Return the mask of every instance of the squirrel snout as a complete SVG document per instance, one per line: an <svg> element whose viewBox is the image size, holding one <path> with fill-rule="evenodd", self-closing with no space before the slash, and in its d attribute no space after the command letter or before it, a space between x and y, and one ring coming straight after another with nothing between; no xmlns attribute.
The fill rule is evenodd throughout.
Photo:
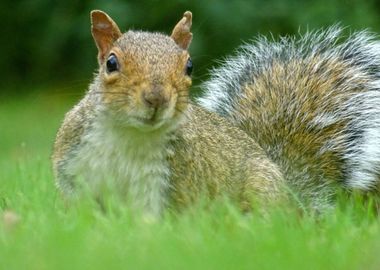
<svg viewBox="0 0 380 270"><path fill-rule="evenodd" d="M169 102L169 98L165 95L163 90L161 88L157 87L156 87L151 90L143 91L142 94L142 99L145 105L148 107L157 109L158 108L164 106Z"/></svg>

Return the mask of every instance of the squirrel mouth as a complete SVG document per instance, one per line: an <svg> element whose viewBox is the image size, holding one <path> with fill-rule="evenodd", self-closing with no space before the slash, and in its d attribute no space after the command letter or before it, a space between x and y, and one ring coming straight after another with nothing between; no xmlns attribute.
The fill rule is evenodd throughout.
<svg viewBox="0 0 380 270"><path fill-rule="evenodd" d="M172 123L173 118L176 118L169 112L168 112L167 108L154 108L154 111L153 109L147 112L147 111L141 115L130 115L129 120L129 124L136 127L137 128L145 130L152 130L160 128L169 124Z"/></svg>
<svg viewBox="0 0 380 270"><path fill-rule="evenodd" d="M157 109L155 109L151 115L150 117L145 117L135 116L134 119L138 121L141 124L147 126L154 126L162 122L163 122L162 119L159 118L159 114Z"/></svg>
<svg viewBox="0 0 380 270"><path fill-rule="evenodd" d="M151 116L146 118L140 118L140 122L141 121L146 124L149 125L154 125L157 121L157 117L158 113L156 112L159 110L155 109L154 110Z"/></svg>
<svg viewBox="0 0 380 270"><path fill-rule="evenodd" d="M157 117L151 118L137 117L133 117L132 123L131 121L130 123L131 125L140 130L145 132L150 131L156 130L160 128L166 123L165 119L157 119Z"/></svg>

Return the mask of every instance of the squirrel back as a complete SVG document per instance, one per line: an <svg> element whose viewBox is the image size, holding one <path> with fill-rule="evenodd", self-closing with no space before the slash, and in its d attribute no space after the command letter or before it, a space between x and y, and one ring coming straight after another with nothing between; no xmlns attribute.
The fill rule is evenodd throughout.
<svg viewBox="0 0 380 270"><path fill-rule="evenodd" d="M244 45L235 56L228 58L222 66L214 70L210 80L204 84L205 95L198 100L202 106L227 118L246 132L264 149L267 154L280 168L290 186L297 193L301 200L317 208L329 202L339 186L352 190L370 191L379 188L380 162L380 42L375 40L374 36L364 31L355 33L344 40L340 27L332 27L326 30L308 33L299 38L285 37L276 42L261 37L252 43Z"/></svg>

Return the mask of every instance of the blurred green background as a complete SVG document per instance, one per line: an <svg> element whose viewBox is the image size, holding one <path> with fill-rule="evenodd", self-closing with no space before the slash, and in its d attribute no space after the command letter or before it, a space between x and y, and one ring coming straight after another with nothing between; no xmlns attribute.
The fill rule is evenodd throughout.
<svg viewBox="0 0 380 270"><path fill-rule="evenodd" d="M194 39L190 49L194 64L194 85L207 79L207 70L245 41L252 39L259 33L274 37L327 26L339 22L353 30L368 28L380 34L380 3L373 1L306 0L200 1L143 0L139 1L115 0L76 1L30 0L0 1L0 70L0 269L43 269L81 269L168 269L379 269L380 231L380 217L367 218L372 211L346 203L347 208L316 219L301 215L301 211L289 212L285 207L272 215L259 211L242 216L231 207L207 207L207 212L196 208L181 216L170 216L158 223L135 222L129 217L127 209L122 206L104 215L86 203L80 208L66 209L55 187L49 159L55 135L65 113L81 98L97 67L96 50L90 32L89 12L93 9L103 9L117 22L122 30L139 29L169 33L185 10L192 10L194 17L193 27ZM6 208L21 216L20 226L12 233L4 229L2 215Z"/></svg>
<svg viewBox="0 0 380 270"><path fill-rule="evenodd" d="M193 28L194 38L191 48L195 70L194 76L196 85L207 78L207 70L216 64L216 60L232 52L239 44L252 38L259 33L266 35L271 33L275 36L292 34L309 29L324 27L338 22L354 30L367 28L380 34L380 1L340 0L320 0L312 1L290 0L286 1L276 0L253 0L249 1L213 0L206 1L196 0L192 1L154 0L131 1L113 0L78 1L72 0L61 1L45 0L21 0L19 1L1 1L0 12L2 20L0 49L1 53L0 62L1 73L0 94L20 94L40 88L48 91L61 90L67 87L71 89L82 89L90 81L97 66L96 51L90 32L89 12L93 9L101 9L107 12L119 25L122 30L139 29L169 33L184 11L191 10L194 16Z"/></svg>

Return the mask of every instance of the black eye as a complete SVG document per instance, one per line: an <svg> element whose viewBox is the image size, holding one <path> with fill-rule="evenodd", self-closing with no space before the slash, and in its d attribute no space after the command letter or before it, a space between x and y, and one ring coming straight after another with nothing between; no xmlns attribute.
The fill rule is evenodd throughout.
<svg viewBox="0 0 380 270"><path fill-rule="evenodd" d="M110 73L116 71L118 71L119 67L118 61L116 56L114 55L116 54L110 54L110 55L107 60L106 64L107 72Z"/></svg>
<svg viewBox="0 0 380 270"><path fill-rule="evenodd" d="M186 75L190 76L192 72L193 68L193 64L191 59L190 57L187 61L186 66L186 71L185 69Z"/></svg>

